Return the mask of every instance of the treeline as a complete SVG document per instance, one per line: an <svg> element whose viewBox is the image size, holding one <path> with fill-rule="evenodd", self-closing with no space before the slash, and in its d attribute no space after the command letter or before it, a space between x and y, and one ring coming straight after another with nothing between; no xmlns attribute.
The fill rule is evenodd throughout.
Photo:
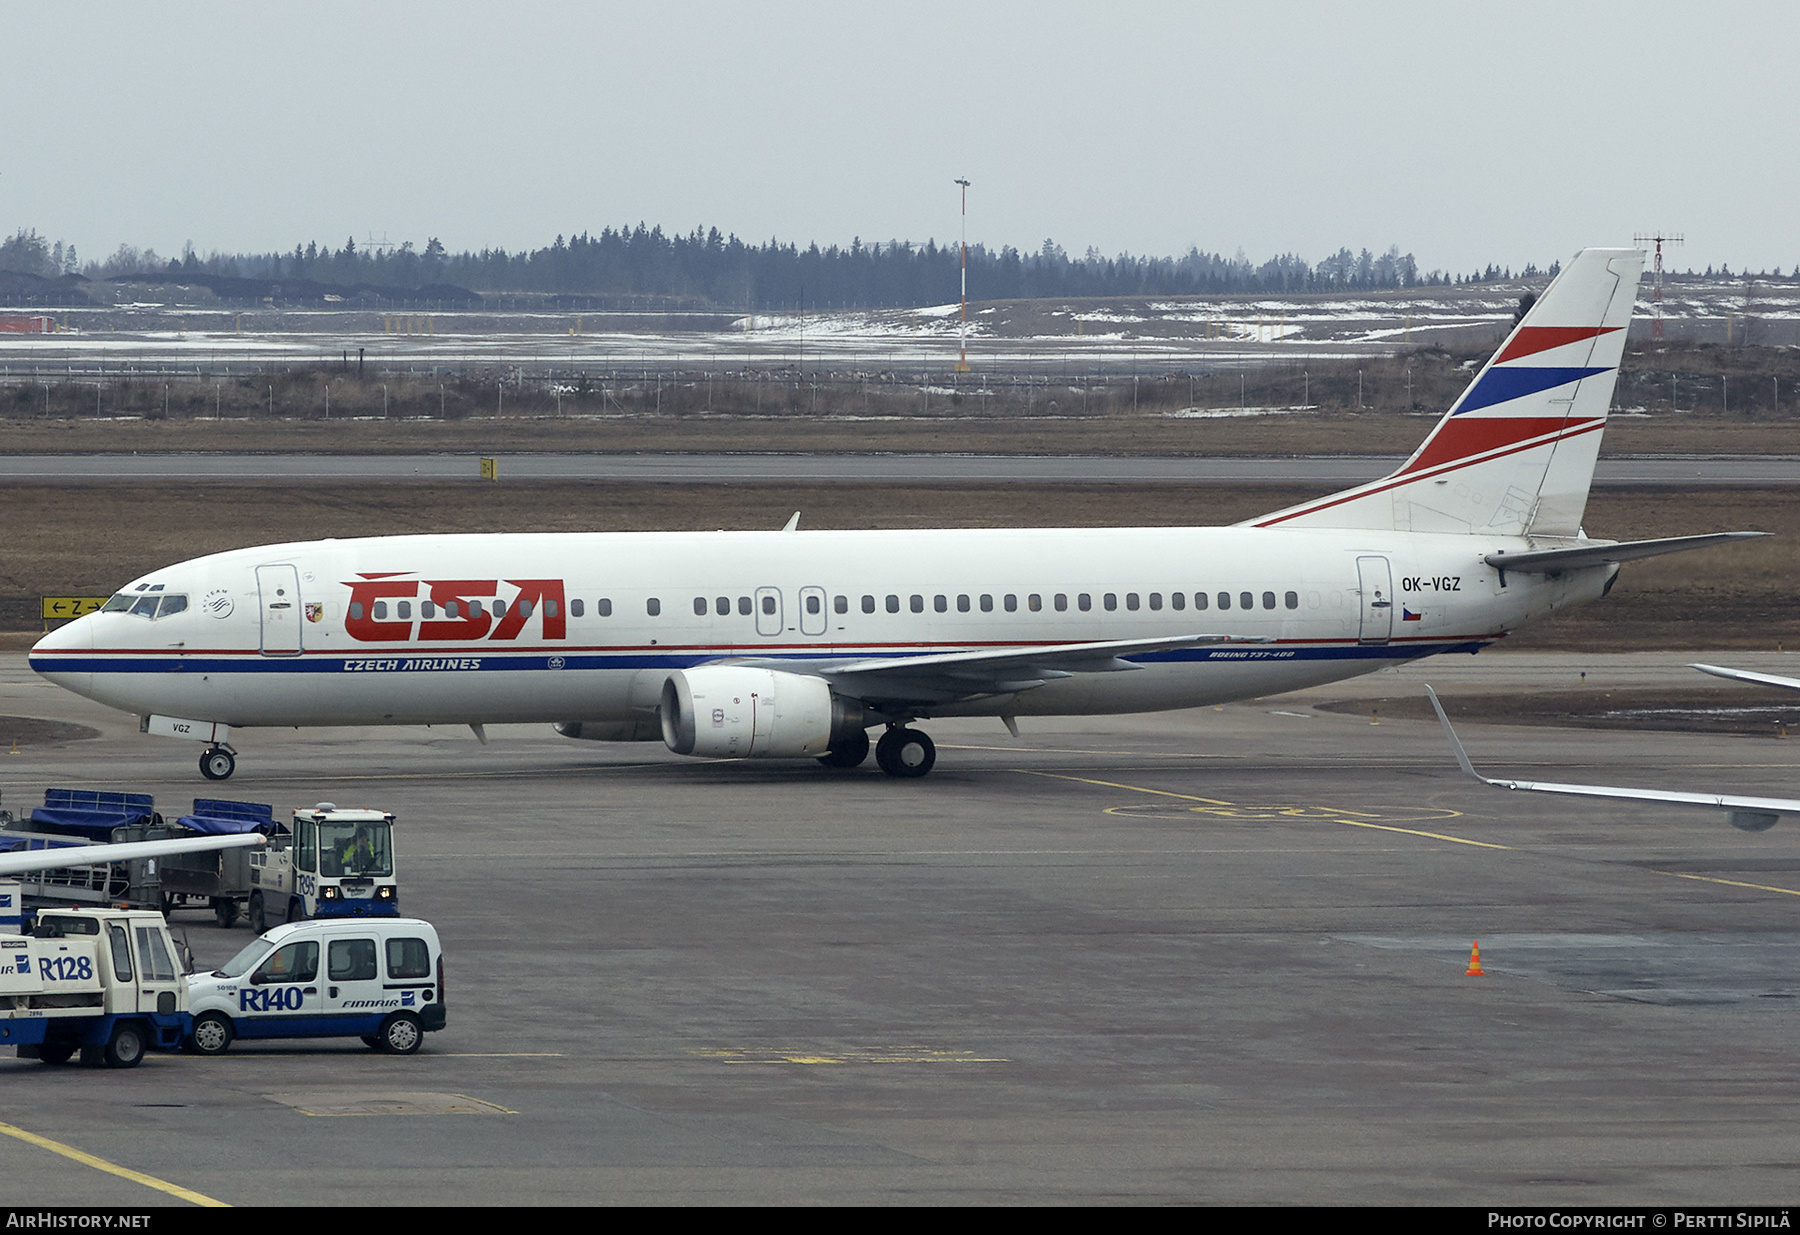
<svg viewBox="0 0 1800 1235"><path fill-rule="evenodd" d="M104 261L83 263L73 248L23 229L0 244L0 271L43 280L104 280L203 283L225 299L307 300L346 289L371 290L398 299L428 288L432 299L455 300L458 293L652 298L726 310L904 307L951 302L959 294L959 247L903 241L825 247L770 241L754 245L713 228L674 233L641 225L576 235L527 252L490 249L452 253L434 236L426 244L321 246L315 241L281 253L199 255L190 244L177 259L123 245ZM968 254L970 291L981 300L1003 299L1337 292L1488 282L1516 277L1511 269L1492 264L1467 274L1420 270L1412 253L1342 249L1315 263L1289 252L1260 262L1192 249L1182 257L1103 256L1093 248L1076 258L1048 239L1035 251L972 245ZM1544 270L1528 264L1518 277L1556 273L1556 263Z"/></svg>

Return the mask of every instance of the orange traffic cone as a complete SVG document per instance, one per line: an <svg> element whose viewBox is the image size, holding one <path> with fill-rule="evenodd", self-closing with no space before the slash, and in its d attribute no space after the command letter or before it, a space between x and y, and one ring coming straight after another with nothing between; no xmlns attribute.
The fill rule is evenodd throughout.
<svg viewBox="0 0 1800 1235"><path fill-rule="evenodd" d="M1469 967L1466 971L1465 976L1485 976L1480 960L1478 940L1472 943Z"/></svg>

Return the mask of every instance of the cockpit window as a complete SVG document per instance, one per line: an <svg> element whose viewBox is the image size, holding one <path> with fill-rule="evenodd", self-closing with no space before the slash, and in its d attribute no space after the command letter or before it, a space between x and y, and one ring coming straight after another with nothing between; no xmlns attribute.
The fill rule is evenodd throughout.
<svg viewBox="0 0 1800 1235"><path fill-rule="evenodd" d="M157 591L145 593L120 593L110 598L102 608L100 612L109 613L129 612L134 615L154 619L184 612L188 606L188 597L184 594L161 594Z"/></svg>

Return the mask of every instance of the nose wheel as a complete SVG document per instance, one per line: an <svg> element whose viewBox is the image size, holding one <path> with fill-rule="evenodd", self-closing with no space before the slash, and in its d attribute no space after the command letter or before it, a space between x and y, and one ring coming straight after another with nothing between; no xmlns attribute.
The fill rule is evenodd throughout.
<svg viewBox="0 0 1800 1235"><path fill-rule="evenodd" d="M876 756L878 764L885 773L895 778L919 778L929 773L935 762L935 745L926 733L903 726L889 728L876 745Z"/></svg>
<svg viewBox="0 0 1800 1235"><path fill-rule="evenodd" d="M228 747L220 745L208 748L200 757L199 766L202 775L210 780L224 780L230 777L235 769L235 753Z"/></svg>

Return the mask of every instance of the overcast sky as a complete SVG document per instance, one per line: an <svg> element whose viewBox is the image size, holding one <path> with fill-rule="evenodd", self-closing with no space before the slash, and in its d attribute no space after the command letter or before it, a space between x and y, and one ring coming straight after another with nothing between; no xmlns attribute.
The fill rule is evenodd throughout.
<svg viewBox="0 0 1800 1235"><path fill-rule="evenodd" d="M29 226L95 260L124 242L162 252L290 250L296 242L440 237L449 248L532 248L573 232L644 221L678 231L706 224L754 241L956 240L959 176L968 176L970 241L1163 255L1199 248L1260 259L1289 250L1313 262L1341 246L1410 249L1424 269L1541 263L1657 228L1686 234L1672 266L1793 267L1800 262L1800 6L1788 3L1229 4L859 4L323 3L300 4L7 4L0 20L0 66L10 113L0 145L0 234Z"/></svg>

